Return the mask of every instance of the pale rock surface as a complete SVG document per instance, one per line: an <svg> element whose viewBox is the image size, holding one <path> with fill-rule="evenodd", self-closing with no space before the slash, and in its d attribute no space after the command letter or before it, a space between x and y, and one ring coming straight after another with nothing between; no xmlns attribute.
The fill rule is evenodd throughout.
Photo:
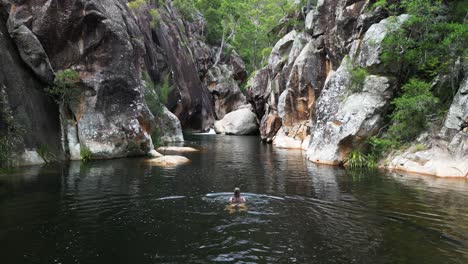
<svg viewBox="0 0 468 264"><path fill-rule="evenodd" d="M237 110L227 114L222 120L215 122L215 129L216 133L220 134L235 135L246 135L253 134L257 133L258 129L258 123L256 115L252 111L251 109L247 108L244 108Z"/></svg>
<svg viewBox="0 0 468 264"><path fill-rule="evenodd" d="M175 156L169 155L171 156L165 156L148 160L146 162L152 165L165 167L168 166L174 166L186 164L190 162L191 161L187 158L182 156Z"/></svg>

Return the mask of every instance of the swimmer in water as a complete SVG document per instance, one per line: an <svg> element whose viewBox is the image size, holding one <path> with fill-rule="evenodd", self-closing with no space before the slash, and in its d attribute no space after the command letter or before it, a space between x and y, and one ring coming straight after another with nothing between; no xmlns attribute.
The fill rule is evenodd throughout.
<svg viewBox="0 0 468 264"><path fill-rule="evenodd" d="M231 204L241 204L246 202L246 199L240 195L240 190L237 186L234 190L234 194L233 197L231 197L229 201L230 201Z"/></svg>

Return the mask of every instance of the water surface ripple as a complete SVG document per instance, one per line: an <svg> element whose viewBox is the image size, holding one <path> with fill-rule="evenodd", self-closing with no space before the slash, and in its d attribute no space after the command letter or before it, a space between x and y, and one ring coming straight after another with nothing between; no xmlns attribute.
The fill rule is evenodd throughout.
<svg viewBox="0 0 468 264"><path fill-rule="evenodd" d="M0 176L0 250L3 263L249 263L468 263L468 182L461 180L441 179L367 171L347 172L341 169L311 164L297 151L275 149L253 137L193 136L185 143L202 151L186 155L193 161L188 165L172 168L152 167L141 159L130 159L96 162L84 166L74 162L68 165L26 168L14 174ZM228 207L227 201L234 186L239 186L248 200L245 207Z"/></svg>

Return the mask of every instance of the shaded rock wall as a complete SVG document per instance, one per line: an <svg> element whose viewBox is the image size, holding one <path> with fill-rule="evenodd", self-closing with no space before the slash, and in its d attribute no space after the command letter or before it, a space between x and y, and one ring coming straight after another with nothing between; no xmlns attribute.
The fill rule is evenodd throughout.
<svg viewBox="0 0 468 264"><path fill-rule="evenodd" d="M0 89L3 94L2 98L5 99L5 105L12 115L15 126L21 127L23 141L17 152L21 164L41 163L44 161L40 157L30 158L30 151L42 147L46 147L54 154L59 157L61 153L60 135L59 112L55 102L43 93L45 85L21 59L18 50L10 36L7 30L6 22L8 15L3 9L0 14ZM1 129L6 129L6 124L3 118L0 123Z"/></svg>
<svg viewBox="0 0 468 264"><path fill-rule="evenodd" d="M223 119L224 115L237 109L246 102L245 97L238 87L246 79L246 73L243 61L235 52L228 56L222 56L219 64L214 67L218 48L210 46L204 42L203 29L206 22L200 14L194 14L194 18L190 21L184 18L172 4L168 2L163 6L152 4L146 5L136 12L136 17L143 32L144 41L147 52L145 56L145 67L155 82L161 84L167 77L173 86L166 105L170 111L177 115L181 122L184 130L207 131L212 128L215 120ZM156 9L159 16L158 22L151 25L151 9Z"/></svg>
<svg viewBox="0 0 468 264"><path fill-rule="evenodd" d="M72 159L79 159L80 148L85 147L90 149L94 158L113 158L145 154L153 148L150 136L151 124L154 118L146 106L143 95L145 90L140 81L142 57L145 52L140 29L127 7L126 1L112 0L90 1L52 1L39 0L31 1L11 2L8 20L8 29L15 42L23 61L44 83L51 84L53 72L71 68L79 73L81 81L77 89L80 97L67 106L61 106L61 115L63 147Z"/></svg>

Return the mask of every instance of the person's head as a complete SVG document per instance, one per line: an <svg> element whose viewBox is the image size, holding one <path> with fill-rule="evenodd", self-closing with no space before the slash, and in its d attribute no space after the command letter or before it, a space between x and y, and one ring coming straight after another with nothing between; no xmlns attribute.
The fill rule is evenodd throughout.
<svg viewBox="0 0 468 264"><path fill-rule="evenodd" d="M240 197L240 188L236 187L234 190L234 195L236 198Z"/></svg>

